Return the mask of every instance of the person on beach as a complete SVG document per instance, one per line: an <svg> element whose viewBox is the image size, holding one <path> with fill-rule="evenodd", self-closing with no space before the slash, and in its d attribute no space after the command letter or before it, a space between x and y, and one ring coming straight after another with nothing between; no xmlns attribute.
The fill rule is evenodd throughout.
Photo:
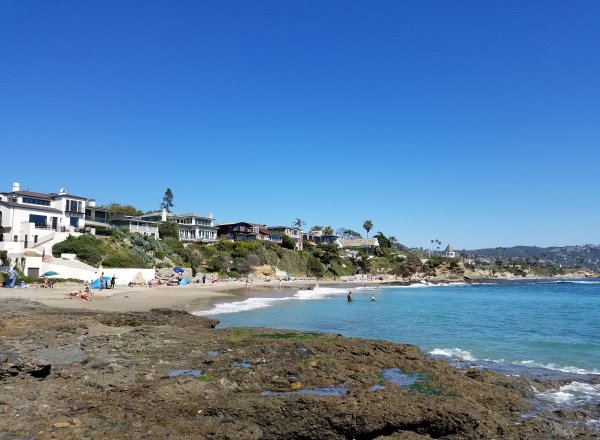
<svg viewBox="0 0 600 440"><path fill-rule="evenodd" d="M354 301L352 297L352 293L350 290L347 296L347 301L350 302Z"/></svg>
<svg viewBox="0 0 600 440"><path fill-rule="evenodd" d="M48 288L48 286L49 278L47 274L45 277L44 275L44 288Z"/></svg>
<svg viewBox="0 0 600 440"><path fill-rule="evenodd" d="M104 272L102 272L100 276L100 286L99 290L103 290L104 286Z"/></svg>
<svg viewBox="0 0 600 440"><path fill-rule="evenodd" d="M114 274L113 277L111 279L110 284L110 288L113 289L114 289L116 280L116 276Z"/></svg>
<svg viewBox="0 0 600 440"><path fill-rule="evenodd" d="M202 277L202 284L205 284L206 282L206 275L205 273Z"/></svg>

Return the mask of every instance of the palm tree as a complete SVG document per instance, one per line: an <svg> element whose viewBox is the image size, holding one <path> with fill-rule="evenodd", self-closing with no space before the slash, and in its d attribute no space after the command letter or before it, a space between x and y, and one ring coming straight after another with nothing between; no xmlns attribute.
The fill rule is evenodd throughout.
<svg viewBox="0 0 600 440"><path fill-rule="evenodd" d="M431 250L435 249L434 248L434 244L435 240L433 239L430 241L431 245L429 255L430 258L431 254Z"/></svg>
<svg viewBox="0 0 600 440"><path fill-rule="evenodd" d="M389 236L388 239L390 243L390 247L393 248L395 243L397 242L397 238L394 236Z"/></svg>
<svg viewBox="0 0 600 440"><path fill-rule="evenodd" d="M437 247L436 247L438 255L439 255L439 251L440 245L443 243L438 239L434 240L436 241Z"/></svg>
<svg viewBox="0 0 600 440"><path fill-rule="evenodd" d="M292 223L292 226L298 228L300 231L299 250L301 250L303 249L302 240L302 227L307 224L299 218L295 218L297 219Z"/></svg>
<svg viewBox="0 0 600 440"><path fill-rule="evenodd" d="M373 224L371 220L366 220L363 225L363 228L366 230L367 234L367 238L368 240L368 235L370 230L373 228Z"/></svg>

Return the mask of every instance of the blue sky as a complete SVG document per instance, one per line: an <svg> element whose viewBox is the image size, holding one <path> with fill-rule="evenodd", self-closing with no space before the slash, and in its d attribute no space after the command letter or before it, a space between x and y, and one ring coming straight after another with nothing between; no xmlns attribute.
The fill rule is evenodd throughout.
<svg viewBox="0 0 600 440"><path fill-rule="evenodd" d="M219 222L246 221L269 224L290 224L297 216L311 225L342 227L362 231L363 221L371 218L375 231L396 236L403 244L425 247L436 238L459 249L523 244L540 246L600 243L600 1L377 1L369 2L313 1L204 2L192 1L0 1L0 145L4 159L0 174L0 188L10 190L13 180L34 191L49 192L61 188L106 203L130 203L145 211L157 207L167 187L173 188L176 212L213 213Z"/></svg>

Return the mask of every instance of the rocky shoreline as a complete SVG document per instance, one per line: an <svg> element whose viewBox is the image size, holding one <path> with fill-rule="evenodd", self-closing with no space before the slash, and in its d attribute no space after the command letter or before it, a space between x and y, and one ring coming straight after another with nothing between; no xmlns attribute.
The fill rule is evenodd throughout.
<svg viewBox="0 0 600 440"><path fill-rule="evenodd" d="M414 346L327 334L266 329L216 328L218 321L197 317L182 311L155 309L148 312L115 313L53 308L25 300L0 299L0 439L119 439L198 439L494 439L594 438L599 433L584 422L591 414L562 411L522 417L533 409L528 401L534 396L533 385L539 390L554 385L472 369L458 369L423 354Z"/></svg>

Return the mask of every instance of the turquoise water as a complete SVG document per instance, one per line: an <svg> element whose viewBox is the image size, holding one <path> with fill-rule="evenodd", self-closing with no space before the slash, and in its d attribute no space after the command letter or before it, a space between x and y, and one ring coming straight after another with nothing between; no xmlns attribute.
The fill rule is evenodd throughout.
<svg viewBox="0 0 600 440"><path fill-rule="evenodd" d="M210 314L221 321L219 327L232 326L250 326L325 331L352 337L364 337L418 345L424 352L451 359L458 359L467 364L497 365L499 369L511 367L527 368L542 367L552 370L582 374L600 374L600 280L573 280L569 282L488 284L402 287L373 289L352 289L355 302L348 303L345 298L350 287L332 288L319 288L311 291L263 293L260 297L219 305L214 309L200 314ZM371 292L377 297L375 303L368 300Z"/></svg>

